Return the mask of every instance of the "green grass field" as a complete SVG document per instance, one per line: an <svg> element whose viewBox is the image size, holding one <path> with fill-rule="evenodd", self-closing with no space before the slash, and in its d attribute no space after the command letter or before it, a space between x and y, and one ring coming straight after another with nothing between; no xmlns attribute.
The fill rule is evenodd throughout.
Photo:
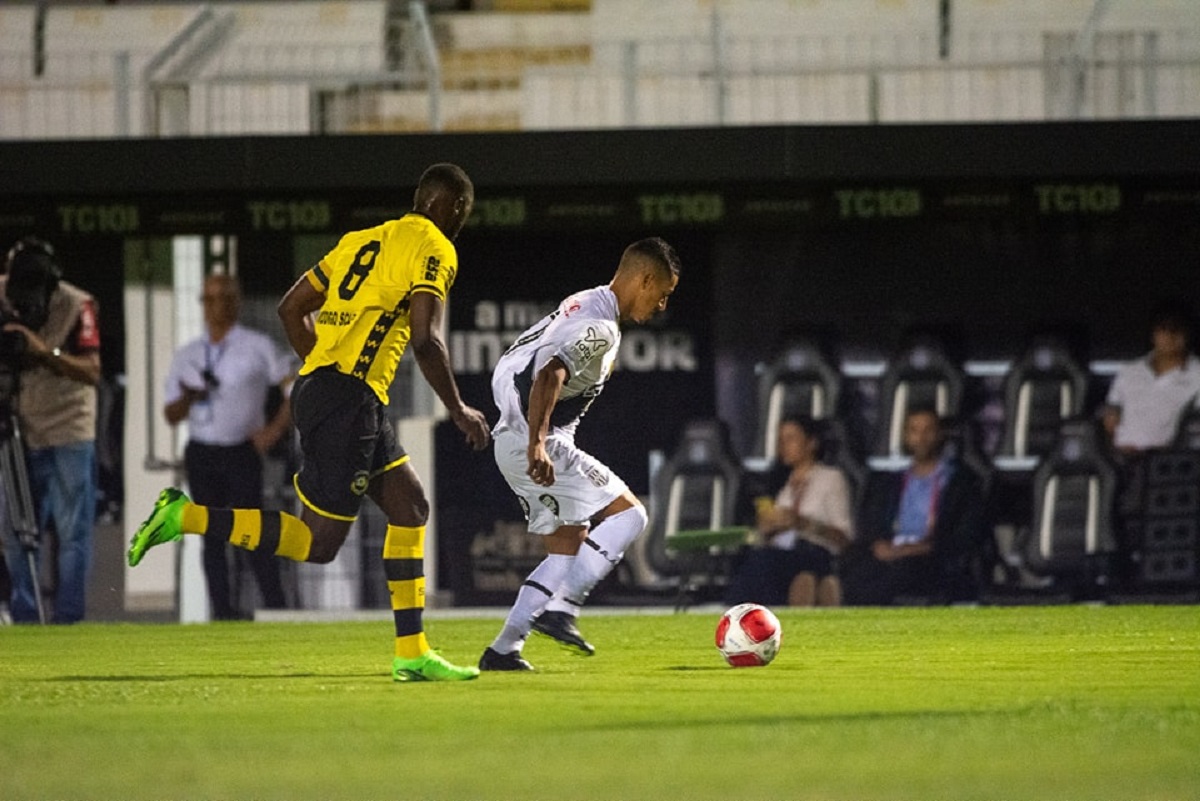
<svg viewBox="0 0 1200 801"><path fill-rule="evenodd" d="M390 623L162 625L85 625L69 628L0 628L0 799L1200 799L1200 608L1130 606L781 611L785 640L778 660L766 669L727 669L712 646L713 614L620 616L593 610L580 625L599 650L594 658L574 657L537 638L525 649L536 674L486 674L473 683L396 685L390 681ZM432 619L427 624L431 639L452 660L474 663L499 621Z"/></svg>

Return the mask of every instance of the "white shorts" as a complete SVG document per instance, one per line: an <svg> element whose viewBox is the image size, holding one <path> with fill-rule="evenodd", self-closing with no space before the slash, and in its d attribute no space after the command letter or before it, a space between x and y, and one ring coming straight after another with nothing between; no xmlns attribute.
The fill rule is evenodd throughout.
<svg viewBox="0 0 1200 801"><path fill-rule="evenodd" d="M591 518L627 491L627 485L603 463L577 447L571 440L551 435L547 441L547 451L555 470L555 483L547 488L537 484L526 474L528 439L526 433L503 429L494 434L494 456L501 473L518 498L526 514L530 533L547 535L566 525L586 525Z"/></svg>

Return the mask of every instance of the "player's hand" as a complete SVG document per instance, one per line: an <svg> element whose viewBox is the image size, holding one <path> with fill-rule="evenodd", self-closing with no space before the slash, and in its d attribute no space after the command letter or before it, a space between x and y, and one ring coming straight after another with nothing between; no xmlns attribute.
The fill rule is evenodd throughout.
<svg viewBox="0 0 1200 801"><path fill-rule="evenodd" d="M540 442L529 446L527 453L528 467L526 473L535 483L541 486L552 486L555 479L554 467L543 442Z"/></svg>
<svg viewBox="0 0 1200 801"><path fill-rule="evenodd" d="M207 388L200 388L192 387L186 384L180 383L182 397L186 399L189 404L206 401L208 398L208 392Z"/></svg>
<svg viewBox="0 0 1200 801"><path fill-rule="evenodd" d="M888 562L894 561L899 558L901 554L898 547L894 545L891 541L881 539L875 541L872 545L873 556L879 561Z"/></svg>
<svg viewBox="0 0 1200 801"><path fill-rule="evenodd" d="M468 444L475 450L481 450L487 447L490 441L490 429L484 416L480 411L465 405L460 411L451 415L453 421L460 431L465 434Z"/></svg>
<svg viewBox="0 0 1200 801"><path fill-rule="evenodd" d="M280 439L280 433L268 426L255 431L250 437L250 440L257 453L261 456L265 456Z"/></svg>
<svg viewBox="0 0 1200 801"><path fill-rule="evenodd" d="M4 331L10 333L16 332L21 334L26 341L26 350L29 355L35 357L45 357L50 353L50 349L42 338L31 329L23 324L16 322L9 322L2 327Z"/></svg>

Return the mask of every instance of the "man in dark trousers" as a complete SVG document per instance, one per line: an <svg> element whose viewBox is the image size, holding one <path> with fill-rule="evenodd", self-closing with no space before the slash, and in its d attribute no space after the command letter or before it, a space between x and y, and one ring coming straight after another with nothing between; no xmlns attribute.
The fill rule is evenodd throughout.
<svg viewBox="0 0 1200 801"><path fill-rule="evenodd" d="M903 436L905 447L913 461L903 472L874 474L868 485L859 520L860 539L847 554L841 567L847 605L891 605L901 595L914 595L948 601L971 593L969 569L970 557L978 551L983 533L983 504L979 479L969 467L943 456L943 438L939 417L933 408L912 408L905 417Z"/></svg>
<svg viewBox="0 0 1200 801"><path fill-rule="evenodd" d="M187 420L189 437L185 452L185 466L191 497L198 503L223 507L258 507L263 501L263 455L289 431L290 419L286 390L294 371L290 360L284 357L268 335L240 325L241 290L234 276L214 274L205 279L201 296L206 333L182 346L175 354L167 379L164 414L171 426ZM278 563L273 554L262 552L237 552L223 541L204 539L203 561L212 615L217 620L237 619L242 615L234 604L230 583L229 559L242 559L251 565L266 608L284 608L286 604ZM265 412L269 394L276 387L285 397L269 421Z"/></svg>

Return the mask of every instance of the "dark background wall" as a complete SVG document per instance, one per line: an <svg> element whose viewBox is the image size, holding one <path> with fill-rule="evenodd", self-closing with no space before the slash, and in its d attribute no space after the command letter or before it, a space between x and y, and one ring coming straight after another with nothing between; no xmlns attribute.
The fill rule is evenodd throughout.
<svg viewBox="0 0 1200 801"><path fill-rule="evenodd" d="M659 233L681 244L689 271L684 290L701 275L710 295L680 314L702 318L717 350L756 358L792 326L822 324L849 350L887 350L908 325L931 322L961 331L963 351L979 356L1009 354L1028 330L1050 323L1072 325L1093 357L1133 353L1142 346L1144 313L1160 294L1190 294L1200 252L1200 123L1190 121L1012 125L782 128L505 134L9 143L0 145L0 242L34 231L59 245L68 276L102 295L109 327L119 324L124 239L181 233L230 233L239 236L248 290L275 295L291 281L297 239L369 225L406 209L416 174L434 160L453 160L465 166L478 184L479 208L461 243L465 270L459 293L470 293L497 272L509 287L523 286L520 264L552 260L558 267L532 289L549 300L581 279L598 282L621 244L636 236ZM121 370L124 355L110 343L110 369Z"/></svg>
<svg viewBox="0 0 1200 801"><path fill-rule="evenodd" d="M467 400L489 410L486 341L524 327L528 313L576 289L606 282L622 248L634 238L662 234L681 251L685 272L666 319L628 336L625 365L581 428L580 439L645 493L649 450L670 450L687 418L719 414L732 425L736 444L744 447L756 428L755 369L791 331L817 329L842 359L883 359L914 325L939 329L963 359L1012 358L1032 333L1051 327L1069 334L1081 360L1125 358L1146 349L1146 314L1161 297L1195 298L1200 253L1200 120L1012 125L785 128L22 143L0 144L0 244L32 232L57 244L67 277L100 297L106 373L121 373L125 364L122 298L129 242L179 234L230 234L238 237L241 273L249 293L275 298L337 235L405 212L418 174L429 163L447 160L464 165L477 184L478 210L459 241L462 270L451 297L449 329ZM456 491L469 506L488 494L465 481ZM486 312L509 304L513 319L493 321ZM462 463L446 473L467 477L474 468Z"/></svg>

